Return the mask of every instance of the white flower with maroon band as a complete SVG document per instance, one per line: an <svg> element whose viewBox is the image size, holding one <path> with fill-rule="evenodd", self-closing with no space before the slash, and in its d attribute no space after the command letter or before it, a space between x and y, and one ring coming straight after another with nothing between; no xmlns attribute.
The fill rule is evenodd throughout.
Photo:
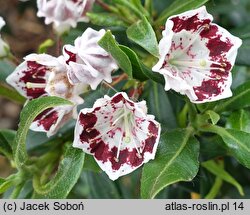
<svg viewBox="0 0 250 215"><path fill-rule="evenodd" d="M231 70L235 61L238 49L242 43L240 39L230 34L228 31L217 25L212 23L213 17L207 13L205 6L198 9L189 11L184 13L170 17L167 21L163 33L163 37L159 44L160 54L159 62L153 67L153 71L161 73L165 79L165 90L172 89L188 96L191 101L195 103L200 103L214 101L232 96L230 88L232 80Z"/></svg>
<svg viewBox="0 0 250 215"><path fill-rule="evenodd" d="M92 108L88 108L81 110L76 124L74 141L73 146L81 149L85 152L93 155L101 169L107 173L110 179L115 180L121 176L130 173L151 159L154 159L157 147L159 141L161 128L159 123L154 120L154 116L150 115L147 115L147 109L145 101L135 103L128 98L126 93L118 93L112 97L106 96L102 99L98 99Z"/></svg>
<svg viewBox="0 0 250 215"><path fill-rule="evenodd" d="M105 33L104 29L98 31L88 28L82 35L82 36L77 38L74 43L74 46L70 45L65 45L63 48L63 53L65 57L66 62L69 66L68 73L68 77L72 84L81 83L85 83L90 85L92 89L96 89L97 86L104 80L110 83L112 80L111 73L119 68L113 58L102 48L98 45L98 41L103 37Z"/></svg>
<svg viewBox="0 0 250 215"><path fill-rule="evenodd" d="M38 11L37 15L40 17L45 17L45 24L49 24L53 23L54 25L55 30L59 33L63 33L69 30L71 26L72 27L75 28L77 24L77 22L88 22L89 20L87 16L86 15L87 12L91 10L92 7L95 0L37 0Z"/></svg>
<svg viewBox="0 0 250 215"><path fill-rule="evenodd" d="M0 58L6 57L8 55L9 51L9 47L2 39L0 34ZM0 19L0 30L1 32L1 28L5 25L5 22L1 16Z"/></svg>
<svg viewBox="0 0 250 215"><path fill-rule="evenodd" d="M83 91L85 86L79 85L74 86L69 83L67 76L66 66L62 59L63 57L56 58L49 55L43 54L31 54L23 58L26 60L22 63L21 63L11 75L7 77L6 81L12 86L21 94L25 97L30 100L45 96L55 96L59 97L64 98L71 101L73 105L65 106L61 106L53 108L48 109L41 113L33 122L30 128L33 130L47 132L47 135L50 136L56 133L59 128L72 117L76 117L76 105L83 103L83 99L78 95Z"/></svg>

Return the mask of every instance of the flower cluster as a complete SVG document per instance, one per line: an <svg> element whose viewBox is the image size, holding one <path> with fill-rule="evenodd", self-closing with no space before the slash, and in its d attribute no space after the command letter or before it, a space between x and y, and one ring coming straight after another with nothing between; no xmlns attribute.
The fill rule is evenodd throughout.
<svg viewBox="0 0 250 215"><path fill-rule="evenodd" d="M73 117L77 118L76 110L76 106L83 103L83 99L78 95L81 94L87 89L88 85L96 87L102 80L106 80L109 77L108 81L111 81L111 72L118 68L115 62L110 55L97 44L98 40L100 40L104 31L105 30L101 30L102 34L99 34L99 32L89 28L84 32L82 36L76 39L76 47L67 45L63 48L64 52L70 55L70 57L61 55L57 58L46 54L30 54L24 58L25 61L19 65L13 73L7 78L7 82L11 85L29 100L44 96L57 96L71 101L73 105L47 109L37 117L31 125L31 129L37 131L46 131L48 136L55 134L60 127ZM99 65L103 57L106 59L105 70L97 70L93 71L96 66L96 63L99 59ZM89 45L89 49L94 50L91 54L88 49L79 49L78 43L83 40ZM83 77L80 82L75 83L71 78L72 77ZM95 57L95 61L88 60L90 59L92 53ZM95 41L92 41L90 35L96 35ZM85 68L81 70L75 70L76 67ZM67 47L71 47L68 49L74 52L67 52ZM90 79L87 77L93 77Z"/></svg>
<svg viewBox="0 0 250 215"><path fill-rule="evenodd" d="M7 79L8 83L14 87L29 100L44 96L57 96L71 101L72 105L49 108L35 118L31 126L31 130L47 132L48 136L55 134L59 128L72 118L77 118L73 146L81 149L86 153L93 155L100 168L107 173L110 179L115 180L121 176L130 173L151 159L154 159L160 137L161 129L160 123L155 120L153 115L147 114L147 107L145 101L135 102L128 98L127 93L119 92L112 97L106 96L97 100L92 108L83 108L77 117L76 105L83 104L83 99L79 96L89 87L94 91L102 81L112 82L112 72L118 69L118 65L111 55L98 45L98 41L106 34L104 29L98 31L88 28L83 34L75 40L74 45L64 45L61 56L55 57L45 54L31 54L25 57L24 60ZM231 35L228 31L213 23L213 17L207 13L205 6L181 14L169 17L166 23L162 38L159 44L160 58L152 70L163 75L165 79L165 91L172 89L187 96L191 102L200 103L215 101L232 95L230 88L232 80L231 70L236 59L237 51L241 44L241 40ZM54 23L55 29L60 33L64 32L71 27L76 27L78 21L88 21L86 14L92 7L94 0L37 0L38 16L45 17L45 24ZM0 18L0 29L4 23ZM0 40L0 51L4 42Z"/></svg>

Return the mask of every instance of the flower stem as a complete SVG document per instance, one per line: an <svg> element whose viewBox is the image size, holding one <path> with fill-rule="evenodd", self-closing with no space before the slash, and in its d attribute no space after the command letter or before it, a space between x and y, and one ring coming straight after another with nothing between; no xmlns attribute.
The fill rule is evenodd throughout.
<svg viewBox="0 0 250 215"><path fill-rule="evenodd" d="M178 116L178 122L179 126L183 128L186 127L187 119L188 112L189 108L188 110L188 106L186 103L185 105Z"/></svg>
<svg viewBox="0 0 250 215"><path fill-rule="evenodd" d="M223 183L223 180L221 178L217 177L216 177L215 181L210 191L209 192L205 197L205 199L214 199L218 194Z"/></svg>

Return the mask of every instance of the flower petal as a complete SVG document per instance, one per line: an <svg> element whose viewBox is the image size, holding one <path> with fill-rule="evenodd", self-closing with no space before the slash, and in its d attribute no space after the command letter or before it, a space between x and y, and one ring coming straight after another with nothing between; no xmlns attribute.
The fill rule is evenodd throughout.
<svg viewBox="0 0 250 215"><path fill-rule="evenodd" d="M54 135L58 130L61 127L71 118L72 118L72 113L74 106L58 106L60 107L50 108L48 109L39 114L35 119L31 125L30 129L35 131L42 132L47 132L47 135L48 137Z"/></svg>
<svg viewBox="0 0 250 215"><path fill-rule="evenodd" d="M73 145L75 147L80 148L85 152L93 155L99 165L108 175L110 179L115 180L119 177L133 171L151 159L154 159L155 154L159 140L161 127L159 123L155 121L153 115L146 115L145 111L146 109L145 102L135 103L129 99L125 93L118 93L111 98L107 96L102 99L98 99L92 109L84 109L80 112L75 129L75 137Z"/></svg>

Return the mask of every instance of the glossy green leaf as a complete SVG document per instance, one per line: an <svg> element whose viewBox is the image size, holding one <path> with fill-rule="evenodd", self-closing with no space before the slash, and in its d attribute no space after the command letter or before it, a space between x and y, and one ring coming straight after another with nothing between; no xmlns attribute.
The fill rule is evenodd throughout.
<svg viewBox="0 0 250 215"><path fill-rule="evenodd" d="M24 104L26 100L23 96L20 95L17 91L12 88L11 88L7 85L3 83L0 83L0 96L2 96L6 98L11 100L20 104Z"/></svg>
<svg viewBox="0 0 250 215"><path fill-rule="evenodd" d="M109 31L106 32L106 33L98 43L99 45L109 53L112 55L112 56L117 62L119 66L124 72L128 74L128 76L132 78L132 66L130 61L128 57L119 47L119 45L114 38L111 32Z"/></svg>
<svg viewBox="0 0 250 215"><path fill-rule="evenodd" d="M243 65L250 66L249 54L250 50L250 39L246 39L244 40L243 41L242 46L239 48L238 53L236 60L236 64L241 65Z"/></svg>
<svg viewBox="0 0 250 215"><path fill-rule="evenodd" d="M70 192L80 176L84 162L84 158L85 154L82 150L74 148L73 148L71 144L70 144L63 154L63 158L60 163L57 171L55 176L51 179L50 179L48 183L44 184L40 184L40 176L38 175L35 176L33 181L35 192L34 198L55 199L59 199L66 198Z"/></svg>
<svg viewBox="0 0 250 215"><path fill-rule="evenodd" d="M227 110L232 110L244 108L250 106L250 81L249 81L245 83L236 88L233 92L233 96L229 98L222 101L218 102L214 109L215 112L221 112Z"/></svg>
<svg viewBox="0 0 250 215"><path fill-rule="evenodd" d="M148 78L144 73L142 68L142 64L139 59L136 53L131 49L125 46L119 45L121 46L119 46L122 51L128 56L130 60L132 65L133 75L134 78L140 80L140 81L144 81L148 79Z"/></svg>
<svg viewBox="0 0 250 215"><path fill-rule="evenodd" d="M159 52L157 39L154 31L151 25L148 21L146 17L143 17L143 19L137 22L130 26L127 30L127 34L128 38L145 49L146 50L153 55L157 57L159 57Z"/></svg>
<svg viewBox="0 0 250 215"><path fill-rule="evenodd" d="M243 109L241 109L241 110L233 112L228 119L226 125L227 128L229 128L246 132L250 133L250 112Z"/></svg>
<svg viewBox="0 0 250 215"><path fill-rule="evenodd" d="M8 159L12 159L12 144L14 140L16 133L15 131L11 130L0 130L0 153L4 154Z"/></svg>
<svg viewBox="0 0 250 215"><path fill-rule="evenodd" d="M230 129L225 129L225 128L214 125L210 125L203 128L203 131L206 131L218 134L220 136L221 136L227 148L231 155L237 159L241 164L248 168L250 168L250 158L249 160L250 154L250 133L248 133L241 131Z"/></svg>
<svg viewBox="0 0 250 215"><path fill-rule="evenodd" d="M122 20L116 15L115 15L108 13L87 13L87 15L90 19L90 22L96 25L101 26L113 27L111 26L127 27L128 25L128 24Z"/></svg>
<svg viewBox="0 0 250 215"><path fill-rule="evenodd" d="M226 171L225 172L224 168L217 164L215 161L211 160L209 161L203 162L201 165L216 176L231 184L237 188L238 192L242 195L244 195L243 189L241 185Z"/></svg>
<svg viewBox="0 0 250 215"><path fill-rule="evenodd" d="M177 0L175 1L161 13L155 23L156 26L162 25L167 19L169 17L173 15L176 15L183 12L197 8L203 5L210 0Z"/></svg>
<svg viewBox="0 0 250 215"><path fill-rule="evenodd" d="M14 142L13 147L14 157L17 167L20 168L28 161L28 156L26 150L26 139L29 128L31 124L36 117L38 115L45 110L52 107L64 105L71 105L72 103L64 99L50 96L51 97L44 97L33 100L27 103L27 104L23 109L20 116L20 122L19 126Z"/></svg>
<svg viewBox="0 0 250 215"><path fill-rule="evenodd" d="M141 194L142 198L153 198L164 188L174 183L181 181L191 181L196 175L198 171L199 165L198 159L199 153L199 144L197 140L192 137L192 131L191 127L186 129L181 129L165 133L165 134L161 136L160 144L158 148L155 160L144 165L141 182Z"/></svg>

